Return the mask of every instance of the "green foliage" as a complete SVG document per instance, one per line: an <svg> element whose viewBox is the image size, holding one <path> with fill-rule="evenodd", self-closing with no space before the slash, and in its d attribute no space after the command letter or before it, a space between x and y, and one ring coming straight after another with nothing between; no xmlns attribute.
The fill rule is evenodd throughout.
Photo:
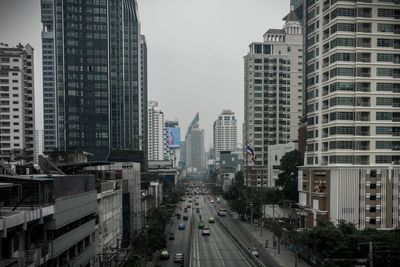
<svg viewBox="0 0 400 267"><path fill-rule="evenodd" d="M341 221L337 226L330 222L321 222L315 227L295 234L296 239L323 257L327 263L327 266L350 266L356 264L357 259L368 259L369 246L369 242L373 241L374 259L374 265L381 266L399 266L400 262L400 258L399 254L400 248L400 230L382 231L369 229L360 231L356 229L353 224Z"/></svg>
<svg viewBox="0 0 400 267"><path fill-rule="evenodd" d="M298 193L297 189L298 183L298 166L302 165L300 153L296 150L294 150L285 154L282 158L280 162L281 163L280 168L282 172L278 175L278 179L275 182L276 188L282 192L282 197L286 199L294 201L298 201Z"/></svg>

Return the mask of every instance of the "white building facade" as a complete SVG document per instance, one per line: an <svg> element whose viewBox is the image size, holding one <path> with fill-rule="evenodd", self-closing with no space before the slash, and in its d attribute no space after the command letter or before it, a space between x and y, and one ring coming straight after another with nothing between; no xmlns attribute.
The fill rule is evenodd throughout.
<svg viewBox="0 0 400 267"><path fill-rule="evenodd" d="M165 153L165 143L164 120L164 114L158 106L158 103L155 101L150 101L148 105L148 160L163 160Z"/></svg>
<svg viewBox="0 0 400 267"><path fill-rule="evenodd" d="M297 143L291 142L290 142L286 144L282 144L272 145L268 147L268 176L267 187L271 188L275 187L275 182L278 178L278 176L281 172L280 167L280 162L282 158L285 154L297 149Z"/></svg>
<svg viewBox="0 0 400 267"><path fill-rule="evenodd" d="M245 92L243 138L243 145L250 144L254 147L257 158L254 163L250 160L246 161L247 168L245 182L248 187L267 187L268 145L283 144L297 140L298 134L298 124L302 114L302 87L303 35L302 26L295 13L291 10L282 29L270 29L265 33L263 42L255 42L250 44L250 52L244 57L245 73Z"/></svg>
<svg viewBox="0 0 400 267"><path fill-rule="evenodd" d="M0 47L0 160L8 161L16 159L12 154L20 154L25 163L32 164L34 160L34 132L35 128L34 103L34 49L28 44L25 46L20 45L12 48L4 45Z"/></svg>
<svg viewBox="0 0 400 267"><path fill-rule="evenodd" d="M229 110L223 110L221 114L219 115L217 120L214 123L213 128L214 150L215 155L214 159L218 161L219 159L219 155L221 151L234 151L237 146L237 121L235 117L235 113Z"/></svg>
<svg viewBox="0 0 400 267"><path fill-rule="evenodd" d="M327 1L319 0L307 2L306 63L306 80L307 148L304 165L299 176L299 201L308 213L305 219L306 225L312 226L321 220L330 220L335 223L342 219L353 223L359 228L393 229L399 226L399 220L400 118L400 55L398 51L400 44L398 18L400 14L400 3L393 1Z"/></svg>

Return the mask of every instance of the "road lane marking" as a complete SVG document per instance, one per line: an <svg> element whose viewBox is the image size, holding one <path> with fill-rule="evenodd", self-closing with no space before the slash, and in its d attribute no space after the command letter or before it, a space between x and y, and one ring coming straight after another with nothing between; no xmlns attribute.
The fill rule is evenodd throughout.
<svg viewBox="0 0 400 267"><path fill-rule="evenodd" d="M213 241L215 247L220 258L222 265L225 266L225 264L223 260L222 255L218 247L214 238L212 234L210 234L211 238Z"/></svg>

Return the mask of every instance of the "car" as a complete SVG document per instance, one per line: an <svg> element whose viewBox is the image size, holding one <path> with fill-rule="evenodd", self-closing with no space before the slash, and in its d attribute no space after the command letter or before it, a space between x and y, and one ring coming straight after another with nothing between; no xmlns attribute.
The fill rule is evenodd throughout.
<svg viewBox="0 0 400 267"><path fill-rule="evenodd" d="M169 234L169 240L174 240L175 238L174 234L175 233L171 232Z"/></svg>
<svg viewBox="0 0 400 267"><path fill-rule="evenodd" d="M184 212L187 212L188 211L186 207L184 208Z"/></svg>
<svg viewBox="0 0 400 267"><path fill-rule="evenodd" d="M200 204L197 202L195 202L195 206L198 206Z"/></svg>
<svg viewBox="0 0 400 267"><path fill-rule="evenodd" d="M210 217L209 219L209 223L215 223L215 221L214 217Z"/></svg>
<svg viewBox="0 0 400 267"><path fill-rule="evenodd" d="M253 247L249 250L251 250L251 254L256 257L258 258L259 257L259 253L257 249L254 247Z"/></svg>
<svg viewBox="0 0 400 267"><path fill-rule="evenodd" d="M214 200L212 199L211 198L210 203L214 203Z"/></svg>
<svg viewBox="0 0 400 267"><path fill-rule="evenodd" d="M201 220L198 224L198 229L203 229L205 227L205 223L202 221Z"/></svg>
<svg viewBox="0 0 400 267"><path fill-rule="evenodd" d="M160 259L169 259L170 257L169 251L165 249L163 249L160 254Z"/></svg>
<svg viewBox="0 0 400 267"><path fill-rule="evenodd" d="M187 221L188 219L188 215L184 215L183 218L184 221Z"/></svg>
<svg viewBox="0 0 400 267"><path fill-rule="evenodd" d="M191 203L192 201L193 200L189 199L188 202Z"/></svg>
<svg viewBox="0 0 400 267"><path fill-rule="evenodd" d="M196 210L196 213L199 213L200 211L198 207Z"/></svg>
<svg viewBox="0 0 400 267"><path fill-rule="evenodd" d="M191 205L189 204L188 203L187 208L191 208Z"/></svg>
<svg viewBox="0 0 400 267"><path fill-rule="evenodd" d="M206 227L205 226L202 230L202 235L210 235L210 228Z"/></svg>
<svg viewBox="0 0 400 267"><path fill-rule="evenodd" d="M174 262L177 263L183 263L184 261L184 254L182 253L176 253L174 257Z"/></svg>
<svg viewBox="0 0 400 267"><path fill-rule="evenodd" d="M220 208L218 212L218 215L222 217L225 217L227 214L227 210L223 208Z"/></svg>
<svg viewBox="0 0 400 267"><path fill-rule="evenodd" d="M178 227L179 230L184 230L185 228L185 224L181 223L180 223Z"/></svg>
<svg viewBox="0 0 400 267"><path fill-rule="evenodd" d="M220 197L217 197L217 203L220 203L221 199Z"/></svg>

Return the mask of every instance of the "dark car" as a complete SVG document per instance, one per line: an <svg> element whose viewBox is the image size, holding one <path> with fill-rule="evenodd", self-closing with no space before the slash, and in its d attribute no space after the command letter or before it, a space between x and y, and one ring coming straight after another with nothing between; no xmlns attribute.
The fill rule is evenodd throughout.
<svg viewBox="0 0 400 267"><path fill-rule="evenodd" d="M196 213L199 213L200 211L198 207L196 210Z"/></svg>
<svg viewBox="0 0 400 267"><path fill-rule="evenodd" d="M184 215L183 218L184 221L187 221L188 219L188 215Z"/></svg>
<svg viewBox="0 0 400 267"><path fill-rule="evenodd" d="M181 223L180 225L179 223L178 229L180 230L184 230L185 228L185 224Z"/></svg>
<svg viewBox="0 0 400 267"><path fill-rule="evenodd" d="M169 240L174 240L175 238L174 233L172 232L170 233L169 234Z"/></svg>

